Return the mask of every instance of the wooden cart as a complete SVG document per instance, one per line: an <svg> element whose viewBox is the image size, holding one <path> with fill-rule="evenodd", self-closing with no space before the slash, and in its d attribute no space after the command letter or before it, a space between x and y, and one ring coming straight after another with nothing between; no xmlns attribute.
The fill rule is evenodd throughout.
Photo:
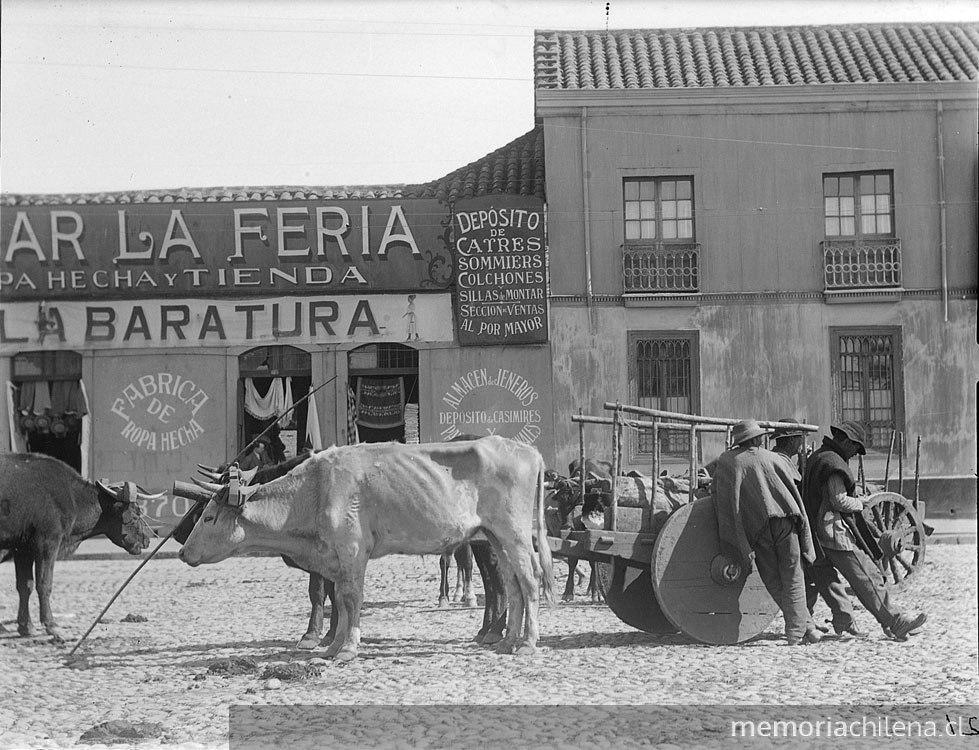
<svg viewBox="0 0 979 750"><path fill-rule="evenodd" d="M611 504L606 513L604 530L561 531L559 536L547 536L553 554L597 562L599 584L608 606L624 623L651 633L683 633L699 641L714 644L731 644L748 640L764 631L779 611L755 568L750 572L720 551L713 500L709 497L696 498L700 437L706 433L723 433L728 446L731 430L738 420L677 413L607 402L603 408L612 412L612 417L573 415L571 420L579 425L579 456L584 464L584 425L604 425L612 428L613 475ZM924 561L925 531L916 508L897 493L881 492L868 498L865 514L878 537L886 556L879 564L891 585L903 585ZM686 503L674 510L657 507L655 494L661 466L659 435L665 431L683 431L688 435L690 488ZM652 440L652 493L635 490L637 480L620 476L623 428L651 430ZM760 421L763 428L793 427L810 433L820 429L815 425ZM625 514L631 514L632 525L621 522ZM582 494L587 477L578 477Z"/></svg>

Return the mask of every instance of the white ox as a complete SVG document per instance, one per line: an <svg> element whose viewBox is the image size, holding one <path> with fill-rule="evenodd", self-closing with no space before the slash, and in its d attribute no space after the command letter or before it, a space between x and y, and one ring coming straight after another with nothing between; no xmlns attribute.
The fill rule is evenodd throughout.
<svg viewBox="0 0 979 750"><path fill-rule="evenodd" d="M381 443L332 448L314 455L284 476L268 483L242 489L248 497L239 507L228 503L227 495L219 493L208 504L178 556L191 567L250 551L269 551L288 556L300 566L335 582L339 616L335 638L325 654L347 662L358 653L366 561L391 554L434 554L447 553L482 529L497 553L509 600L507 634L496 649L503 653L533 653L538 639L539 588L542 582L545 599L553 601L552 559L544 534L544 463L535 448L493 435L477 441L412 445ZM535 522L540 530L540 543L535 554L533 535Z"/></svg>

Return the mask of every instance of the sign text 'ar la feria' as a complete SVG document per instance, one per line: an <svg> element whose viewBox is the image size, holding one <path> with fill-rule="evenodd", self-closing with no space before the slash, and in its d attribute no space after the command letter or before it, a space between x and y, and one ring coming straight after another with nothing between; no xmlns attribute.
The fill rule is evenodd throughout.
<svg viewBox="0 0 979 750"><path fill-rule="evenodd" d="M108 299L225 295L354 293L375 290L435 290L447 288L453 274L446 227L449 223L447 208L434 199L378 199L369 201L208 203L116 205L36 206L4 210L0 222L4 249L0 258L0 296L9 301L75 299L96 295Z"/></svg>

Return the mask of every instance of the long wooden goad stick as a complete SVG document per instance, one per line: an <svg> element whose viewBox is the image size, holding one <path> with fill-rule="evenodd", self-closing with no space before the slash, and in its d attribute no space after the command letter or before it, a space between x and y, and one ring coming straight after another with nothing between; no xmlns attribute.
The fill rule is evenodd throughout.
<svg viewBox="0 0 979 750"><path fill-rule="evenodd" d="M117 598L144 566L158 553L165 543L172 538L181 523L177 523L170 532L147 557L143 559L139 565L118 589L82 637L69 652L68 657L71 657L90 634ZM301 399L293 404L291 408L287 410L249 443L243 450L238 453L231 463L236 462L247 453L260 437L270 430L277 421L300 405L318 391L335 380L337 376L334 376L310 391ZM180 520L182 521L195 511L199 502Z"/></svg>

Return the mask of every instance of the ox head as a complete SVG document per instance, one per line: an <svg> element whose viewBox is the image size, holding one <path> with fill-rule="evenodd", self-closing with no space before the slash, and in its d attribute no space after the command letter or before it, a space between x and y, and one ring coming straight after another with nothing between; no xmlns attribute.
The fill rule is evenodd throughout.
<svg viewBox="0 0 979 750"><path fill-rule="evenodd" d="M179 528L193 524L192 530L182 538L175 534L183 544L178 557L193 568L201 564L219 562L235 554L245 541L245 530L242 524L245 503L261 486L245 486L254 474L242 476L234 464L221 478L226 479L226 483L211 483L194 480L194 486L175 482L174 493L198 500L199 512L192 511L181 523Z"/></svg>
<svg viewBox="0 0 979 750"><path fill-rule="evenodd" d="M101 515L95 532L105 534L111 541L131 554L138 554L148 547L152 532L143 516L140 502L147 502L161 499L166 493L151 495L144 493L132 482L109 484L103 480L96 483L101 511Z"/></svg>

